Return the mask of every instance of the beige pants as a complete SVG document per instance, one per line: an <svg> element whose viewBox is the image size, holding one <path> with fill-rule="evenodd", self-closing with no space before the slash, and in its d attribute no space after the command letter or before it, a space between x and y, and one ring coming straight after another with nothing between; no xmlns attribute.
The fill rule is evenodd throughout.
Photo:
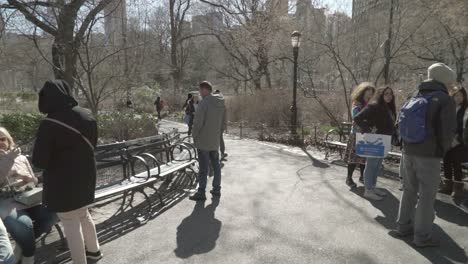
<svg viewBox="0 0 468 264"><path fill-rule="evenodd" d="M96 228L91 216L88 211L87 206L76 210L57 214L61 221L64 228L64 232L67 240L71 255L72 260L74 264L87 264L85 249L85 245L88 251L93 252L99 251L99 243L97 239Z"/></svg>

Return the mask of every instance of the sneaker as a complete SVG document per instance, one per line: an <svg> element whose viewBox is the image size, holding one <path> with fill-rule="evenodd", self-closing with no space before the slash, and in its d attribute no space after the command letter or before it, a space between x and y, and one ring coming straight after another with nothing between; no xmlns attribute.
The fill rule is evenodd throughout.
<svg viewBox="0 0 468 264"><path fill-rule="evenodd" d="M86 255L87 259L93 260L95 261L99 260L103 258L103 254L99 251L93 253L93 252L86 251Z"/></svg>
<svg viewBox="0 0 468 264"><path fill-rule="evenodd" d="M383 198L375 193L374 190L366 190L364 194L364 197L370 200L379 201L381 201Z"/></svg>
<svg viewBox="0 0 468 264"><path fill-rule="evenodd" d="M356 188L357 186L357 185L351 178L347 178L349 179L346 179L346 185L347 185L351 188Z"/></svg>
<svg viewBox="0 0 468 264"><path fill-rule="evenodd" d="M195 201L202 201L206 200L206 196L204 192L198 192L197 190L197 192L190 196L189 199Z"/></svg>
<svg viewBox="0 0 468 264"><path fill-rule="evenodd" d="M403 232L397 229L393 230L391 230L388 234L393 237L398 238L403 238L407 237L412 236L414 235L414 231L415 230L411 229L407 231Z"/></svg>
<svg viewBox="0 0 468 264"><path fill-rule="evenodd" d="M359 182L363 184L364 184L364 179L362 175L359 179Z"/></svg>
<svg viewBox="0 0 468 264"><path fill-rule="evenodd" d="M440 242L431 238L431 239L418 243L414 243L414 246L418 248L423 248L434 247L438 247L440 246Z"/></svg>
<svg viewBox="0 0 468 264"><path fill-rule="evenodd" d="M383 197L387 196L387 192L385 190L378 188L374 188L374 190L373 190L375 193L376 194Z"/></svg>
<svg viewBox="0 0 468 264"><path fill-rule="evenodd" d="M460 205L463 211L464 210L467 214L468 212L468 198L466 198Z"/></svg>
<svg viewBox="0 0 468 264"><path fill-rule="evenodd" d="M219 191L212 190L209 192L213 195L212 196L216 197L220 197L221 196L221 192Z"/></svg>

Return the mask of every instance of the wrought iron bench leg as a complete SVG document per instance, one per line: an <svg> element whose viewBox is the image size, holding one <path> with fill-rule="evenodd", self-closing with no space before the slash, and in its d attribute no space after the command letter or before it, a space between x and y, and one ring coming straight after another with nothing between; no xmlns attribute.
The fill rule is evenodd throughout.
<svg viewBox="0 0 468 264"><path fill-rule="evenodd" d="M136 191L137 192L141 193L145 198L146 203L147 201L148 209L146 213L146 218L143 219L139 218L137 219L139 220L143 223L144 223L148 222L151 218L152 214L152 206L150 198L146 193L143 188Z"/></svg>
<svg viewBox="0 0 468 264"><path fill-rule="evenodd" d="M67 245L64 234L59 224L55 224L54 226L56 229L58 233L60 238L61 244L62 247L65 248L67 247Z"/></svg>
<svg viewBox="0 0 468 264"><path fill-rule="evenodd" d="M163 198L161 194L158 189L158 188L155 187L154 184L150 186L148 186L152 189L153 189L158 196L159 199L162 206L166 205L165 204L163 200Z"/></svg>

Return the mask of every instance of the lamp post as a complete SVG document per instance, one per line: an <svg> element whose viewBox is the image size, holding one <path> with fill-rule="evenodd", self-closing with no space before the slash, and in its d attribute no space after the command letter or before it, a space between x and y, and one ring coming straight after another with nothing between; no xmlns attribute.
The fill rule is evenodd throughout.
<svg viewBox="0 0 468 264"><path fill-rule="evenodd" d="M297 103L296 99L297 95L297 76L298 58L298 54L300 45L301 33L297 31L294 31L291 36L291 42L293 49L294 66L293 69L293 100L291 110L292 114L291 121L291 134L295 143L297 142Z"/></svg>

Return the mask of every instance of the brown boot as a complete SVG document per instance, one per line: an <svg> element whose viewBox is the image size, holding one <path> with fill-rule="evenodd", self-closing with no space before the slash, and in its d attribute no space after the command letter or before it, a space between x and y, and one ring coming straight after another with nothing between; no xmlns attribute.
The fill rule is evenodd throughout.
<svg viewBox="0 0 468 264"><path fill-rule="evenodd" d="M451 195L453 190L453 182L452 180L444 179L440 187L439 192L444 194Z"/></svg>
<svg viewBox="0 0 468 264"><path fill-rule="evenodd" d="M462 182L454 182L453 184L453 188L452 197L456 198L460 198L465 196L464 193L464 183Z"/></svg>

